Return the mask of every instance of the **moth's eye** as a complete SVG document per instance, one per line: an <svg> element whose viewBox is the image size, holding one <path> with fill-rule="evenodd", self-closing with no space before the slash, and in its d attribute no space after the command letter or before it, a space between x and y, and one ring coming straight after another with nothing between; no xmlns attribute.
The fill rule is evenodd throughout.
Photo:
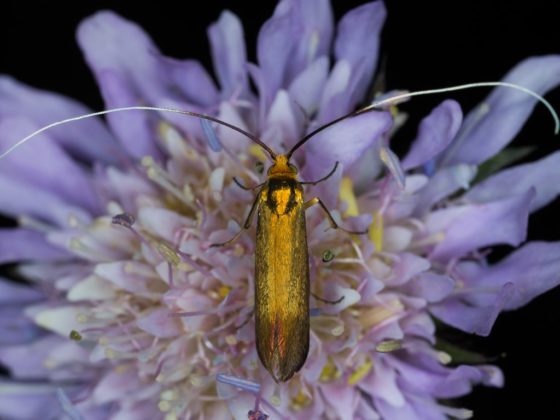
<svg viewBox="0 0 560 420"><path fill-rule="evenodd" d="M264 163L260 161L257 161L255 164L255 170L258 172L256 173L262 174L264 171Z"/></svg>
<svg viewBox="0 0 560 420"><path fill-rule="evenodd" d="M296 167L292 164L289 164L289 168L296 174L298 173L298 171Z"/></svg>

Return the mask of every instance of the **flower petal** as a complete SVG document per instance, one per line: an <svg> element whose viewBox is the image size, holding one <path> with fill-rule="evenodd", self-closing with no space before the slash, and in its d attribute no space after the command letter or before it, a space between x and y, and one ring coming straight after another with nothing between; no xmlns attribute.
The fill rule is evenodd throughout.
<svg viewBox="0 0 560 420"><path fill-rule="evenodd" d="M337 160L344 167L349 167L369 148L373 146L392 125L392 116L386 112L370 112L342 121L320 133L306 144L306 156L308 156L308 179L318 179L331 169Z"/></svg>
<svg viewBox="0 0 560 420"><path fill-rule="evenodd" d="M403 169L408 170L423 165L436 157L447 148L447 147L455 137L462 123L462 111L460 106L455 100L445 100L441 104L434 108L430 114L422 120L419 127L418 134L402 163Z"/></svg>
<svg viewBox="0 0 560 420"><path fill-rule="evenodd" d="M68 301L72 302L79 301L88 301L107 300L115 297L115 291L110 283L100 277L94 275L90 275L76 284L68 291L67 296Z"/></svg>
<svg viewBox="0 0 560 420"><path fill-rule="evenodd" d="M77 306L71 306L67 305L50 308L34 307L28 307L27 310L28 314L34 318L36 324L42 327L58 334L67 338L72 330L79 330L84 327L84 323L80 323L80 320L86 310L84 308Z"/></svg>
<svg viewBox="0 0 560 420"><path fill-rule="evenodd" d="M262 135L268 145L278 150L282 148L289 149L301 137L303 126L303 114L285 90L279 90L276 95L271 105L266 121L266 129Z"/></svg>
<svg viewBox="0 0 560 420"><path fill-rule="evenodd" d="M10 370L10 375L15 378L20 379L43 379L49 377L48 356L52 349L61 344L62 338L52 335L48 335L32 342L20 345L4 346L0 347L0 362Z"/></svg>
<svg viewBox="0 0 560 420"><path fill-rule="evenodd" d="M61 147L46 134L40 134L35 142L26 143L3 160L0 166L0 173L15 180L19 180L39 188L52 192L70 204L82 207L94 213L100 211L100 204L89 173L72 160ZM26 118L9 117L3 119L0 123L0 149L4 150L17 141L38 128Z"/></svg>
<svg viewBox="0 0 560 420"><path fill-rule="evenodd" d="M294 51L289 61L288 77L290 81L300 73L318 57L329 54L334 27L333 18L330 1L326 0L316 0L298 1L290 0L283 3L291 3L294 8L295 31L291 32L295 39L295 44Z"/></svg>
<svg viewBox="0 0 560 420"><path fill-rule="evenodd" d="M426 218L426 225L432 233L444 233L444 239L437 244L430 254L430 258L441 261L462 256L471 251L485 246L505 243L516 247L526 238L528 217L531 201L534 197L534 190L530 190L522 194L517 194L504 199L482 204L474 204L454 207L433 212Z"/></svg>
<svg viewBox="0 0 560 420"><path fill-rule="evenodd" d="M10 305L3 304L0 308L0 345L16 345L30 343L38 337L44 334L44 330L39 327L29 318L25 314L25 306L21 305L17 305L17 301Z"/></svg>
<svg viewBox="0 0 560 420"><path fill-rule="evenodd" d="M463 164L451 166L439 170L430 178L428 183L418 192L418 198L414 212L418 215L423 215L431 209L432 207L443 199L455 193L461 189L468 189L471 181L476 177L477 170L475 166Z"/></svg>
<svg viewBox="0 0 560 420"><path fill-rule="evenodd" d="M387 285L392 286L400 286L408 282L413 277L429 269L431 265L427 259L411 253L404 253L399 254L398 259L394 264L392 268L390 277L388 279L384 280Z"/></svg>
<svg viewBox="0 0 560 420"><path fill-rule="evenodd" d="M42 127L48 124L68 118L91 113L90 109L74 100L48 92L32 88L6 76L0 76L0 115L3 119L7 117L20 117L24 114L35 127ZM100 119L91 118L79 122L75 122L49 130L49 135L57 141L64 149L69 151L73 154L87 160L109 163L116 163L119 147L115 140ZM29 134L34 130L26 132L18 140ZM32 143L39 143L41 139L33 139ZM95 143L89 140L95 138ZM1 151L5 150L3 145Z"/></svg>
<svg viewBox="0 0 560 420"><path fill-rule="evenodd" d="M36 301L42 298L42 294L30 287L19 284L4 278L0 277L0 304L6 306L9 304L16 304L20 305L25 303L26 304Z"/></svg>
<svg viewBox="0 0 560 420"><path fill-rule="evenodd" d="M0 211L4 214L9 215L15 218L25 215L37 218L54 224L60 226L70 226L76 220L81 223L87 223L91 220L91 216L84 210L78 207L70 205L49 191L14 180L7 176L0 174L0 204Z"/></svg>
<svg viewBox="0 0 560 420"><path fill-rule="evenodd" d="M406 402L400 406L395 406L391 404L385 400L380 398L374 398L375 405L379 411L383 419L413 420L419 419L418 415L410 403Z"/></svg>
<svg viewBox="0 0 560 420"><path fill-rule="evenodd" d="M338 385L325 384L321 388L322 393L326 401L331 407L336 414L336 417L340 419L346 419L350 420L354 418L353 414L358 402L358 394L354 392L353 388L348 386L342 387Z"/></svg>
<svg viewBox="0 0 560 420"><path fill-rule="evenodd" d="M0 417L7 419L19 420L23 420L43 418L46 412L56 418L61 414L59 405L55 394L56 388L51 385L35 384L26 385L2 381L0 384Z"/></svg>
<svg viewBox="0 0 560 420"><path fill-rule="evenodd" d="M514 284L514 293L504 306L505 310L512 310L525 305L536 297L557 286L560 282L560 277L558 273L560 269L560 242L530 242L501 261L487 268L483 267L472 269L465 265L459 266L459 271L467 286L473 293L467 296L469 304L486 305L492 300L496 292L509 283Z"/></svg>
<svg viewBox="0 0 560 420"><path fill-rule="evenodd" d="M345 60L350 64L352 77L356 79L356 84L352 95L349 100L349 108L354 107L356 103L363 99L364 94L367 90L367 86L371 83L373 73L377 64L379 45L379 34L382 28L386 15L386 10L383 1L376 1L359 6L346 13L340 21L337 28L337 35L334 47L336 60Z"/></svg>
<svg viewBox="0 0 560 420"><path fill-rule="evenodd" d="M151 334L156 337L163 338L175 337L181 333L182 331L176 318L170 317L170 311L166 308L161 308L152 311L147 315L139 318L137 324L139 328Z"/></svg>
<svg viewBox="0 0 560 420"><path fill-rule="evenodd" d="M560 152L556 152L538 161L513 167L502 171L488 178L479 184L474 186L464 197L469 200L480 203L502 198L512 194L521 193L533 187L535 188L536 194L531 203L530 212L533 212L545 206L557 197L560 193Z"/></svg>
<svg viewBox="0 0 560 420"><path fill-rule="evenodd" d="M460 295L430 307L430 312L436 317L447 324L466 332L473 333L484 336L488 336L499 314L513 297L515 292L515 286L508 281L500 290L496 295L494 301L488 306L475 306L464 301Z"/></svg>
<svg viewBox="0 0 560 420"><path fill-rule="evenodd" d="M292 2L288 1L283 1L277 7L274 14L269 20L264 23L259 32L257 43L257 55L262 85L259 91L262 101L267 109L277 91L282 87L285 80L288 62L293 50L294 38L292 32L292 24L293 26L291 7Z"/></svg>
<svg viewBox="0 0 560 420"><path fill-rule="evenodd" d="M290 95L297 104L303 108L308 115L313 114L317 109L319 105L319 101L327 79L329 62L326 56L320 57L311 64L294 79L290 85L288 90Z"/></svg>
<svg viewBox="0 0 560 420"><path fill-rule="evenodd" d="M156 124L154 115L150 112L140 111L128 111L108 115L107 119L112 130L118 138L129 155L139 160L145 156L149 156L160 157L160 153L157 147L154 143L154 138L152 134L153 128ZM103 93L105 103L107 108L112 108L139 105L140 95L134 92L130 80L113 70L101 70L96 77Z"/></svg>
<svg viewBox="0 0 560 420"><path fill-rule="evenodd" d="M314 0L303 2L291 0L285 0L280 2L276 8L273 16L260 29L257 44L257 55L263 81L262 99L267 108L278 89L286 86L317 57L328 53L332 31L332 14L329 2L325 0Z"/></svg>
<svg viewBox="0 0 560 420"><path fill-rule="evenodd" d="M235 93L245 93L248 85L246 63L247 59L244 38L243 28L239 19L236 15L226 10L220 16L217 22L211 25L208 30L215 73L216 73L222 89L222 97L225 99L229 98Z"/></svg>
<svg viewBox="0 0 560 420"><path fill-rule="evenodd" d="M440 301L449 295L453 291L454 283L452 279L445 275L436 274L431 272L422 273L417 276L406 286L410 294L426 299L429 302L435 302Z"/></svg>
<svg viewBox="0 0 560 420"><path fill-rule="evenodd" d="M391 405L395 407L403 407L405 404L405 397L397 382L397 372L392 367L388 366L380 356L375 363L375 369L362 381L358 385L359 388L368 393L370 393L376 397L384 400Z"/></svg>
<svg viewBox="0 0 560 420"><path fill-rule="evenodd" d="M12 229L0 229L0 264L25 260L44 261L50 261L63 259L67 259L71 255L62 249L52 245L46 239L44 234L33 230L18 228ZM0 292L0 300L2 294Z"/></svg>
<svg viewBox="0 0 560 420"><path fill-rule="evenodd" d="M447 165L457 163L479 164L496 154L510 142L519 131L532 111L537 101L534 97L520 91L505 87L497 87L479 106L469 113L454 143L442 159L442 164ZM542 95L552 89L560 83L560 55L550 55L529 58L520 63L509 72L503 81L520 85Z"/></svg>
<svg viewBox="0 0 560 420"><path fill-rule="evenodd" d="M208 105L209 101L204 98L217 98L209 77L195 61L174 61L162 56L152 41L139 26L111 12L102 11L83 21L78 29L77 37L86 59L92 69L100 87L107 107L113 107L152 104L192 109L194 105ZM154 141L154 127L159 117L143 111L132 111L108 115L108 121L130 155L139 159L145 155L159 156L159 151ZM181 123L187 119L165 114L164 118ZM188 103L202 98L202 103ZM184 71L182 75L180 69L184 64ZM185 80L185 75L189 75L189 80ZM187 124L192 124L192 117ZM206 92L201 92L204 87Z"/></svg>

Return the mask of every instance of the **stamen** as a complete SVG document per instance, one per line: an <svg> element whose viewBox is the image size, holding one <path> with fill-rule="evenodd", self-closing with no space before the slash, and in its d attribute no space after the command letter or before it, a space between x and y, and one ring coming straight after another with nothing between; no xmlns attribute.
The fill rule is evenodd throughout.
<svg viewBox="0 0 560 420"><path fill-rule="evenodd" d="M373 220L369 230L369 237L375 247L375 251L379 253L383 251L383 244L384 224L384 220L383 215L380 211L376 211L373 215Z"/></svg>
<svg viewBox="0 0 560 420"><path fill-rule="evenodd" d="M402 167L398 158L386 145L382 145L379 152L379 156L381 160L385 165L392 175L401 190L404 190L405 186L405 175Z"/></svg>
<svg viewBox="0 0 560 420"><path fill-rule="evenodd" d="M323 382L330 382L335 380L339 378L342 374L342 373L333 362L332 358L329 357L321 372L319 379Z"/></svg>
<svg viewBox="0 0 560 420"><path fill-rule="evenodd" d="M192 198L185 195L173 182L164 170L157 165L151 156L145 156L141 162L146 169L146 173L149 179L170 193L189 208L189 209L194 210Z"/></svg>
<svg viewBox="0 0 560 420"><path fill-rule="evenodd" d="M404 306L399 299L395 298L386 302L368 309L361 311L358 319L363 328L367 330L372 327L379 325L382 322L400 313L405 309Z"/></svg>
<svg viewBox="0 0 560 420"><path fill-rule="evenodd" d="M372 368L373 367L373 363L369 358L361 365L349 376L348 381L347 380L348 385L354 385L361 381L361 380L365 378Z"/></svg>
<svg viewBox="0 0 560 420"><path fill-rule="evenodd" d="M256 394L260 392L261 386L260 384L239 378L232 376L218 373L216 376L216 380L221 383L234 386L242 390L252 393Z"/></svg>
<svg viewBox="0 0 560 420"><path fill-rule="evenodd" d="M222 151L222 146L220 141L218 138L214 129L209 121L204 119L200 119L200 122L208 143L212 151L217 152Z"/></svg>
<svg viewBox="0 0 560 420"><path fill-rule="evenodd" d="M293 410L299 411L311 404L311 399L307 394L302 391L304 390L300 390L296 396L292 398L290 406Z"/></svg>
<svg viewBox="0 0 560 420"><path fill-rule="evenodd" d="M203 310L199 311L183 312L173 312L168 315L170 317L183 317L202 316L218 314L221 314L234 311L245 307L245 303L239 303L239 304L223 307L219 307L211 309Z"/></svg>
<svg viewBox="0 0 560 420"><path fill-rule="evenodd" d="M402 340L387 340L385 341L380 342L382 343L377 344L376 349L377 352L386 353L392 352L398 350L402 348Z"/></svg>
<svg viewBox="0 0 560 420"><path fill-rule="evenodd" d="M339 196L341 201L345 202L347 205L346 209L342 215L346 217L351 216L359 216L359 211L357 201L354 193L352 181L350 177L343 177L341 182Z"/></svg>

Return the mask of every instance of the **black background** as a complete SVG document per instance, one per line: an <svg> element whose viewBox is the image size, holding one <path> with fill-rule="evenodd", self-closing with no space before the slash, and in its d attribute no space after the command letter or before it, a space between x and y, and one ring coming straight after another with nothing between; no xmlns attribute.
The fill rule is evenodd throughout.
<svg viewBox="0 0 560 420"><path fill-rule="evenodd" d="M386 59L387 87L413 90L433 88L477 81L499 80L514 64L531 55L560 53L559 6L557 1L533 1L520 3L507 1L387 2L388 18L382 37L382 54ZM272 12L275 2L269 1L253 2L204 0L199 2L147 2L146 6L130 1L44 2L5 1L0 8L0 72L13 75L22 81L44 89L60 92L81 100L97 111L104 108L96 86L75 42L74 31L80 20L97 10L111 8L144 27L165 54L179 58L198 58L211 69L205 27L218 18L220 10L228 8L240 16L244 24L250 60L254 61L255 39L259 27ZM462 403L474 410L476 419L535 418L556 417L560 371L556 341L560 331L560 289L538 298L521 310L500 315L490 338L460 336L476 349L496 358L496 363L505 370L507 386L500 390L480 387ZM539 147L530 159L537 158L558 149L560 138L553 136L553 123L543 106L538 106L517 140L516 145L533 144ZM529 239L560 240L560 225L557 221L560 205L558 201L531 217ZM394 143L401 142L396 151L406 150L406 142L415 137L417 122L446 96L417 98L405 106L411 118ZM466 111L483 99L488 91L484 89L453 94ZM355 1L334 1L337 17L361 2ZM558 89L546 97L560 110L560 93Z"/></svg>

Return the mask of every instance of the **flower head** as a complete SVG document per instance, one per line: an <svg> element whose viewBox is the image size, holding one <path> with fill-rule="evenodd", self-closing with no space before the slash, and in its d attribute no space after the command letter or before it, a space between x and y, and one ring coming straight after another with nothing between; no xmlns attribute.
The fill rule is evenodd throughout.
<svg viewBox="0 0 560 420"><path fill-rule="evenodd" d="M489 175L478 169L508 145L529 115L536 100L520 92L499 88L464 118L457 102L446 99L423 119L410 151L400 160L390 148L390 136L403 122L398 109L365 113L342 121L318 134L292 156L302 180L318 180L340 162L332 177L306 189L306 197L320 197L343 228L368 231L368 235L356 236L331 228L320 209L310 209L306 215L312 297L309 353L304 367L287 383L276 383L257 358L252 310L254 299L255 234L252 229L224 248L210 245L228 240L239 231L255 194L238 187L233 177L252 187L263 181L268 163L264 150L226 127L175 114L132 111L47 131L0 162L0 211L18 219L20 227L0 230L0 262L19 262L18 271L30 284L0 281L2 312L0 360L12 373L0 390L0 415L15 418L34 418L45 412L83 418L259 418L417 418L470 417L470 410L454 408L441 401L468 394L474 385L502 386L501 370L488 364L464 365L454 363L453 352L436 345L436 320L461 330L487 336L499 312L519 307L558 283L560 243L530 242L493 265L485 258L488 247L505 244L519 247L525 240L528 215L551 202L560 192L560 153ZM260 31L255 65L247 62L241 22L234 14L225 11L209 31L217 84L197 61L164 58L140 27L110 12L100 12L83 22L78 31L78 41L97 80L108 108L146 104L185 109L212 115L257 136L276 152L287 152L303 135L356 108L364 100L374 72L385 9L381 2L367 3L347 13L336 26L327 0L282 1ZM5 76L0 79L0 104L10 101L11 107L0 107L0 143L3 150L41 125L89 111L72 100L31 89ZM504 79L543 94L560 83L560 56L531 57L514 68Z"/></svg>

